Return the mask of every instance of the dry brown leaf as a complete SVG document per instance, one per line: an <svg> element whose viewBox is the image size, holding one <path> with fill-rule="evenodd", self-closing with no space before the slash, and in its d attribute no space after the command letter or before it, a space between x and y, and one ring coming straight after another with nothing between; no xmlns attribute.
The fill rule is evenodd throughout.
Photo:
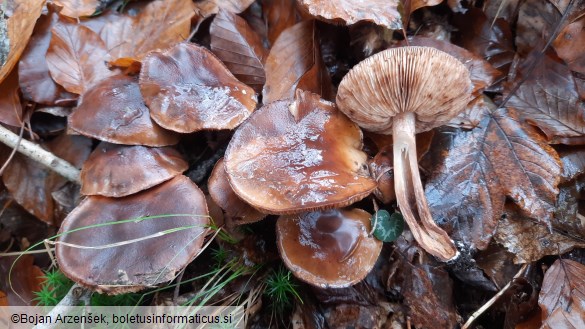
<svg viewBox="0 0 585 329"><path fill-rule="evenodd" d="M93 14L102 1L98 0L54 0L53 2L58 6L62 7L60 14L69 17L73 18L77 18L89 16Z"/></svg>
<svg viewBox="0 0 585 329"><path fill-rule="evenodd" d="M252 4L255 0L199 0L195 2L196 8L199 16L204 19L214 14L218 13L221 8L226 11L234 14L238 14L242 12Z"/></svg>
<svg viewBox="0 0 585 329"><path fill-rule="evenodd" d="M0 122L11 126L20 127L23 121L23 108L20 101L17 70L15 69L0 85Z"/></svg>
<svg viewBox="0 0 585 329"><path fill-rule="evenodd" d="M241 82L245 83L253 88L257 93L261 92L266 79L265 75L264 66L268 53L263 46L260 37L250 27L245 20L236 15L221 9L214 19L210 27L211 42L210 47L213 52Z"/></svg>
<svg viewBox="0 0 585 329"><path fill-rule="evenodd" d="M519 54L525 55L532 51L537 46L541 48L548 41L557 25L561 22L562 13L550 1L532 0L522 1L519 9L516 34L515 43Z"/></svg>
<svg viewBox="0 0 585 329"><path fill-rule="evenodd" d="M568 65L570 69L585 75L585 18L582 18L566 26L565 26L556 39L552 44L558 54Z"/></svg>
<svg viewBox="0 0 585 329"><path fill-rule="evenodd" d="M17 262L15 257L0 257L0 271L5 279L0 282L0 287L6 294L3 299L0 293L0 306L4 303L10 306L32 306L36 305L34 292L39 291L41 287L42 280L40 278L43 274L39 267L34 264L35 258L31 255L23 255ZM10 281L8 279L8 272L12 269Z"/></svg>
<svg viewBox="0 0 585 329"><path fill-rule="evenodd" d="M187 39L190 33L191 19L195 14L195 6L191 0L157 0L150 3L135 16L124 16L106 23L100 33L114 65L123 67L127 67L136 61L140 62L150 51L159 49L163 50Z"/></svg>
<svg viewBox="0 0 585 329"><path fill-rule="evenodd" d="M108 58L106 49L104 43L98 35L87 27L63 21L58 21L52 29L52 36L46 57L49 70L53 79L69 91L78 94L82 94L93 85L101 80L115 74L107 68L106 63Z"/></svg>
<svg viewBox="0 0 585 329"><path fill-rule="evenodd" d="M435 6L443 2L443 0L412 0L411 3L410 13L411 13L418 9L429 6Z"/></svg>
<svg viewBox="0 0 585 329"><path fill-rule="evenodd" d="M13 14L7 21L7 34L3 38L7 37L9 44L9 51L4 62L0 62L0 82L4 81L18 61L21 55L28 43L29 39L33 32L36 22L42 11L45 0L13 0Z"/></svg>
<svg viewBox="0 0 585 329"><path fill-rule="evenodd" d="M266 0L261 2L263 14L265 19L268 31L268 40L272 46L281 33L288 28L295 25L298 21L295 0Z"/></svg>
<svg viewBox="0 0 585 329"><path fill-rule="evenodd" d="M282 32L270 51L265 65L266 75L266 81L263 91L263 103L266 104L278 100L293 97L297 88L319 94L325 99L331 100L334 96L330 78L320 54L319 44L316 39L315 21L303 21Z"/></svg>
<svg viewBox="0 0 585 329"><path fill-rule="evenodd" d="M559 259L549 268L545 274L539 297L539 304L542 311L543 324L541 328L546 329L570 329L585 328L585 265L572 260Z"/></svg>
<svg viewBox="0 0 585 329"><path fill-rule="evenodd" d="M373 0L365 2L361 0L342 0L338 1L324 0L299 0L299 3L303 9L309 12L314 17L328 21L332 21L336 23L343 23L349 25L362 21L368 21L385 27L391 30L402 29L401 15L398 10L399 1L395 0Z"/></svg>
<svg viewBox="0 0 585 329"><path fill-rule="evenodd" d="M569 148L563 148L559 150L559 154L561 159L563 171L562 172L562 182L566 182L574 179L581 174L585 173L585 147L571 147Z"/></svg>
<svg viewBox="0 0 585 329"><path fill-rule="evenodd" d="M506 205L506 215L499 222L495 236L495 240L506 248L510 253L514 254L514 263L518 264L523 263L528 263L536 261L547 255L553 255L562 254L576 248L581 248L585 247L585 243L580 239L575 239L564 234L556 232L550 233L549 229L544 225L536 222L519 214L518 210L510 205Z"/></svg>
<svg viewBox="0 0 585 329"><path fill-rule="evenodd" d="M39 19L29 43L26 49L23 53L18 66L19 82L24 98L41 104L52 105L59 99L70 99L76 96L69 93L62 87L54 81L49 72L46 57L47 52L51 38L51 30L59 18L57 13L52 11L47 15L42 15Z"/></svg>

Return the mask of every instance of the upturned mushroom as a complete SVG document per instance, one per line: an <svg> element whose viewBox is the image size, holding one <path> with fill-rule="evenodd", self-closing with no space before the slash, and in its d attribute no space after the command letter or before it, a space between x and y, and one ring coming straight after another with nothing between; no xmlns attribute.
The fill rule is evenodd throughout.
<svg viewBox="0 0 585 329"><path fill-rule="evenodd" d="M430 47L400 47L386 50L370 57L356 65L343 79L339 86L336 101L339 109L365 130L393 135L393 142L395 189L398 205L416 240L425 250L442 261L447 261L456 257L458 252L453 242L445 231L434 222L427 203L418 168L415 137L415 133L427 131L446 123L463 110L471 98L472 85L467 68L457 59L446 53Z"/></svg>

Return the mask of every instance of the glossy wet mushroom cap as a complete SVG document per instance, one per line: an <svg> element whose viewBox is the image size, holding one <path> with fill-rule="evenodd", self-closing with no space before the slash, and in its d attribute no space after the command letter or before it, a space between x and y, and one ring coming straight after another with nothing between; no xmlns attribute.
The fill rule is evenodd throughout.
<svg viewBox="0 0 585 329"><path fill-rule="evenodd" d="M131 146L119 145L102 142L91 154L83 166L80 177L81 181L81 193L85 195L99 195L111 197L123 197L149 188L175 177L188 169L188 165L179 152L170 147L156 148L141 146Z"/></svg>
<svg viewBox="0 0 585 329"><path fill-rule="evenodd" d="M118 294L138 291L174 279L178 272L190 263L201 249L209 219L204 195L194 183L184 176L178 176L171 180L145 191L122 198L110 198L99 196L90 196L74 209L63 222L56 248L56 255L59 266L63 273L74 281L99 293ZM162 215L166 217L135 220L143 217ZM124 220L132 221L119 223Z"/></svg>
<svg viewBox="0 0 585 329"><path fill-rule="evenodd" d="M312 210L347 206L369 195L377 185L369 176L366 153L362 152L362 134L360 129L336 108L335 104L323 100L315 94L298 90L294 99L273 102L256 111L251 117L238 128L227 148L225 158L225 167L231 187L240 198L263 212L273 214L286 214Z"/></svg>
<svg viewBox="0 0 585 329"><path fill-rule="evenodd" d="M340 288L349 286L362 280L372 269L382 249L382 242L368 235L371 228L371 215L360 209L334 209L325 211L304 213L296 215L282 216L277 220L277 244L282 258L286 266L300 279L315 286L323 288Z"/></svg>

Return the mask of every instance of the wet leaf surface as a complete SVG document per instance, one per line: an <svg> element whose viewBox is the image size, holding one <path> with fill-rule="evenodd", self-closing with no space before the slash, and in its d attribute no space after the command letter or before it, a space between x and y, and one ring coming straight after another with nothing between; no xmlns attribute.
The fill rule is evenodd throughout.
<svg viewBox="0 0 585 329"><path fill-rule="evenodd" d="M398 10L399 2L394 0L390 1L376 0L365 3L359 0L345 0L334 2L323 0L300 0L299 2L303 9L310 13L312 16L329 21L350 25L362 21L369 21L385 27L391 30L402 29L401 17Z"/></svg>
<svg viewBox="0 0 585 329"><path fill-rule="evenodd" d="M266 77L265 78L264 63L268 55L268 51L263 46L260 38L241 17L222 10L215 17L210 27L211 43L211 49L216 56L221 60L240 81L253 88L257 93L261 93Z"/></svg>
<svg viewBox="0 0 585 329"><path fill-rule="evenodd" d="M151 117L164 128L178 132L186 133L206 129L233 129L245 120L255 109L257 100L254 90L236 79L216 56L206 49L194 44L182 43L164 52L153 52L146 59L139 78L140 89L146 104L151 109Z"/></svg>
<svg viewBox="0 0 585 329"><path fill-rule="evenodd" d="M52 35L46 57L49 71L53 79L67 90L73 93L82 94L92 86L101 80L114 74L105 66L108 59L106 46L97 33L84 26L60 20L56 23L52 29Z"/></svg>
<svg viewBox="0 0 585 329"><path fill-rule="evenodd" d="M553 43L553 46L559 55L568 65L571 70L585 75L585 33L582 32L585 30L585 18L582 18L565 26Z"/></svg>
<svg viewBox="0 0 585 329"><path fill-rule="evenodd" d="M561 260L556 261L547 271L544 278L539 298L539 304L542 310L543 326L540 328L580 328L585 327L585 265L579 263L571 260Z"/></svg>
<svg viewBox="0 0 585 329"><path fill-rule="evenodd" d="M123 75L114 75L99 82L85 92L78 107L68 118L69 128L75 132L107 142L130 145L163 146L172 145L178 143L180 137L175 133L162 128L150 117L150 112L141 94L137 78Z"/></svg>
<svg viewBox="0 0 585 329"><path fill-rule="evenodd" d="M329 76L320 54L319 46L315 38L316 28L314 21L303 21L283 31L272 47L265 64L266 82L263 91L263 103L267 104L274 101L293 97L297 88L319 94L325 99L332 100L334 96Z"/></svg>

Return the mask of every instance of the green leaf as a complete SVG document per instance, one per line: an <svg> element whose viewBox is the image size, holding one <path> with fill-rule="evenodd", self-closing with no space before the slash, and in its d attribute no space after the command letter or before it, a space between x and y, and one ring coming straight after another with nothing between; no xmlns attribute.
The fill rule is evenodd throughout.
<svg viewBox="0 0 585 329"><path fill-rule="evenodd" d="M391 242L396 240L400 235L403 231L404 227L404 221L402 215L399 213L395 213L390 215L388 211L384 210L380 210L373 215L371 220L374 227L374 236L378 239L384 242Z"/></svg>

